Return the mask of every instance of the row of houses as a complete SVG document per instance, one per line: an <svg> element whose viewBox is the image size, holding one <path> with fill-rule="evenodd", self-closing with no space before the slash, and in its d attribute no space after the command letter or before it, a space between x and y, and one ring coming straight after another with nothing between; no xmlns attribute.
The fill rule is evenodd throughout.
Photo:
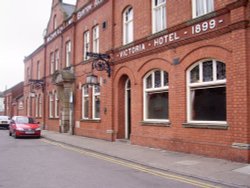
<svg viewBox="0 0 250 188"><path fill-rule="evenodd" d="M66 4L60 0L52 0L51 13L44 39L44 43L24 59L25 75L23 86L22 104L24 114L36 117L44 129L112 141L127 140L134 144L176 151L191 153L250 163L250 76L250 5L249 0L194 0L178 1L154 0L78 0L75 5Z"/></svg>

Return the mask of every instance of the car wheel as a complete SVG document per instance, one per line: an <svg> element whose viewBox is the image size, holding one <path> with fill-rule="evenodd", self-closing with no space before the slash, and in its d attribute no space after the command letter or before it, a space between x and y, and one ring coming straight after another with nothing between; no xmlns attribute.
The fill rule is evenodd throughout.
<svg viewBox="0 0 250 188"><path fill-rule="evenodd" d="M9 136L12 136L12 134L9 130Z"/></svg>
<svg viewBox="0 0 250 188"><path fill-rule="evenodd" d="M18 138L15 132L14 131L13 136L16 140Z"/></svg>

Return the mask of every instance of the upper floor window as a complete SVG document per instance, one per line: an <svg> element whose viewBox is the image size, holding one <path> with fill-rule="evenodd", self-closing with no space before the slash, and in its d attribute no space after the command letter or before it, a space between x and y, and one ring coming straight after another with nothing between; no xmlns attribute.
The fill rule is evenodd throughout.
<svg viewBox="0 0 250 188"><path fill-rule="evenodd" d="M30 71L31 71L29 67L27 67L26 75L27 77L27 81L28 83L30 78L31 80L31 75Z"/></svg>
<svg viewBox="0 0 250 188"><path fill-rule="evenodd" d="M84 43L83 58L84 60L88 60L90 58L86 55L87 54L85 53L90 51L90 36L89 31L86 31L84 34Z"/></svg>
<svg viewBox="0 0 250 188"><path fill-rule="evenodd" d="M37 64L37 78L38 80L41 79L41 73L40 70L41 72L40 65L40 61L38 61Z"/></svg>
<svg viewBox="0 0 250 188"><path fill-rule="evenodd" d="M66 42L66 67L72 66L71 65L71 49L72 45L71 47L71 41L67 41L69 42Z"/></svg>
<svg viewBox="0 0 250 188"><path fill-rule="evenodd" d="M133 8L131 7L129 7L124 11L123 16L123 44L127 44L133 41Z"/></svg>
<svg viewBox="0 0 250 188"><path fill-rule="evenodd" d="M56 29L57 27L57 19L56 15L54 15L53 22L53 29Z"/></svg>
<svg viewBox="0 0 250 188"><path fill-rule="evenodd" d="M168 90L169 86L168 77L168 73L164 71L160 70L154 70L145 76L144 81L144 121L168 121L169 117L169 99Z"/></svg>
<svg viewBox="0 0 250 188"><path fill-rule="evenodd" d="M155 33L163 30L166 29L166 0L152 0L152 17L153 29L153 33Z"/></svg>
<svg viewBox="0 0 250 188"><path fill-rule="evenodd" d="M93 52L98 53L99 53L99 26L98 25L94 27L93 30Z"/></svg>
<svg viewBox="0 0 250 188"><path fill-rule="evenodd" d="M54 52L50 53L50 73L53 74L54 72L54 53L52 53Z"/></svg>
<svg viewBox="0 0 250 188"><path fill-rule="evenodd" d="M59 50L56 50L55 53L55 70L59 70Z"/></svg>
<svg viewBox="0 0 250 188"><path fill-rule="evenodd" d="M213 11L214 9L214 0L194 0L192 1L193 13L193 18L195 18L203 15Z"/></svg>
<svg viewBox="0 0 250 188"><path fill-rule="evenodd" d="M225 122L226 120L226 68L225 64L219 61L208 59L210 60L205 60L197 63L190 67L187 72L187 94L188 98L187 103L188 121L191 122Z"/></svg>

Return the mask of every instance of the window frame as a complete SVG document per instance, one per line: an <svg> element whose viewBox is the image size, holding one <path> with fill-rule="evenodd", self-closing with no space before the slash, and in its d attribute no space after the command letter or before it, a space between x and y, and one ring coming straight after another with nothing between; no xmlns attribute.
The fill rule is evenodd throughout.
<svg viewBox="0 0 250 188"><path fill-rule="evenodd" d="M99 25L97 25L93 28L92 32L93 30L92 36L93 34L93 52L95 53L99 53L100 44L99 43L100 41L99 40L100 38Z"/></svg>
<svg viewBox="0 0 250 188"><path fill-rule="evenodd" d="M89 97L89 93L88 91L89 89L87 85L83 85L82 88L82 119L89 119L89 104L90 102ZM88 99L87 113L86 115L85 106L86 98ZM85 91L86 89L86 93Z"/></svg>
<svg viewBox="0 0 250 188"><path fill-rule="evenodd" d="M57 50L59 49L55 50L55 66L54 70L57 71L55 70L59 70L59 66L60 58L59 50Z"/></svg>
<svg viewBox="0 0 250 188"><path fill-rule="evenodd" d="M126 8L123 13L123 44L125 45L130 43L133 42L134 38L134 11L132 6L130 6ZM127 21L127 17L131 19L129 19ZM130 13L131 15L127 14ZM132 37L129 37L130 36Z"/></svg>
<svg viewBox="0 0 250 188"><path fill-rule="evenodd" d="M72 45L70 40L69 39L66 43L66 49L65 50L66 54L64 55L66 55L65 60L65 65L66 67L70 67L72 64L71 63L71 59Z"/></svg>
<svg viewBox="0 0 250 188"><path fill-rule="evenodd" d="M54 108L52 107L54 107L53 103L54 105L54 97L53 93L50 93L49 96L49 118L53 118L54 116L54 110L53 112Z"/></svg>
<svg viewBox="0 0 250 188"><path fill-rule="evenodd" d="M54 108L55 110L54 109L55 117L55 118L59 118L59 103L58 92L55 92L54 95L55 99L54 103L55 102Z"/></svg>
<svg viewBox="0 0 250 188"><path fill-rule="evenodd" d="M156 33L160 32L167 28L167 15L166 2L168 0L164 0L166 1L164 3L159 3L156 7L155 4L155 0L152 0L152 32L153 34ZM161 19L160 20L160 24L161 24L160 26L156 26L156 17L158 18L157 20ZM162 12L161 13L160 17L159 19L157 16L157 10ZM162 13L166 13L164 14L166 15L162 15ZM162 10L166 10L163 12L162 11ZM160 27L160 29L157 28ZM158 10L159 9L161 10Z"/></svg>
<svg viewBox="0 0 250 188"><path fill-rule="evenodd" d="M54 52L51 52L50 55L50 74L53 74L55 69L54 70L55 63L55 59Z"/></svg>
<svg viewBox="0 0 250 188"><path fill-rule="evenodd" d="M166 70L158 69L154 69L145 75L143 79L143 121L148 122L159 122L166 123L170 122L169 117L165 119L150 119L146 117L148 117L148 113L147 111L148 107L147 100L147 94L150 93L154 92L155 93L160 93L167 92L169 97L169 80L168 78L168 82L166 86L164 84L164 73L167 73L168 77L169 76L168 72L164 71ZM155 87L153 86L155 82L155 74L153 74L157 71L160 71L161 75L161 87ZM152 86L151 88L147 88L147 79L151 74L152 78L151 83L152 81ZM168 106L168 117L169 115L169 104ZM168 99L168 105L169 103L169 98Z"/></svg>
<svg viewBox="0 0 250 188"><path fill-rule="evenodd" d="M196 0L192 0L192 16L193 18L197 18L207 14L214 11L214 4L215 4L214 0L200 0L198 1L203 1L205 7L203 7L204 13L199 15L197 15L197 5ZM208 10L208 7L207 6L208 2L212 2L212 10Z"/></svg>
<svg viewBox="0 0 250 188"><path fill-rule="evenodd" d="M203 89L210 88L225 87L225 89L227 88L226 83L226 78L224 79L218 80L217 77L217 68L213 68L217 66L217 62L223 63L226 65L224 62L219 61L215 59L204 59L195 63L188 68L186 72L186 78L187 98L187 121L188 123L192 123L203 124L203 123L208 124L225 124L228 122L226 121L211 121L193 120L192 117L192 103L191 94L192 90L196 89L205 88ZM213 70L212 74L213 76L213 80L211 81L203 81L203 71L202 66L204 61L205 62L207 61L212 61ZM198 65L199 67L199 79L198 83L191 83L190 78L191 69L192 70Z"/></svg>
<svg viewBox="0 0 250 188"><path fill-rule="evenodd" d="M99 117L96 117L97 113L96 115L96 107L95 98L98 97L99 97L100 102L101 104L100 91L100 86L98 85L94 85L92 88L92 118L95 120L99 120L101 119L100 114L101 116L100 112L101 114L101 109L100 107ZM96 87L99 87L99 92L97 92L95 91Z"/></svg>
<svg viewBox="0 0 250 188"><path fill-rule="evenodd" d="M91 58L85 54L90 51L90 34L89 30L88 30L84 32L83 37L84 42L83 40L84 44L83 45L83 60L88 60Z"/></svg>

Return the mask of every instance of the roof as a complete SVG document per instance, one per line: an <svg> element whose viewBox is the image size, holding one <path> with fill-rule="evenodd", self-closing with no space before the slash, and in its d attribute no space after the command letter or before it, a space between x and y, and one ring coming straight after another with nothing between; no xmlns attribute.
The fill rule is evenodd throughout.
<svg viewBox="0 0 250 188"><path fill-rule="evenodd" d="M64 11L66 14L66 19L70 17L73 13L75 11L75 7L77 6L73 5L64 3L62 3L62 7Z"/></svg>

